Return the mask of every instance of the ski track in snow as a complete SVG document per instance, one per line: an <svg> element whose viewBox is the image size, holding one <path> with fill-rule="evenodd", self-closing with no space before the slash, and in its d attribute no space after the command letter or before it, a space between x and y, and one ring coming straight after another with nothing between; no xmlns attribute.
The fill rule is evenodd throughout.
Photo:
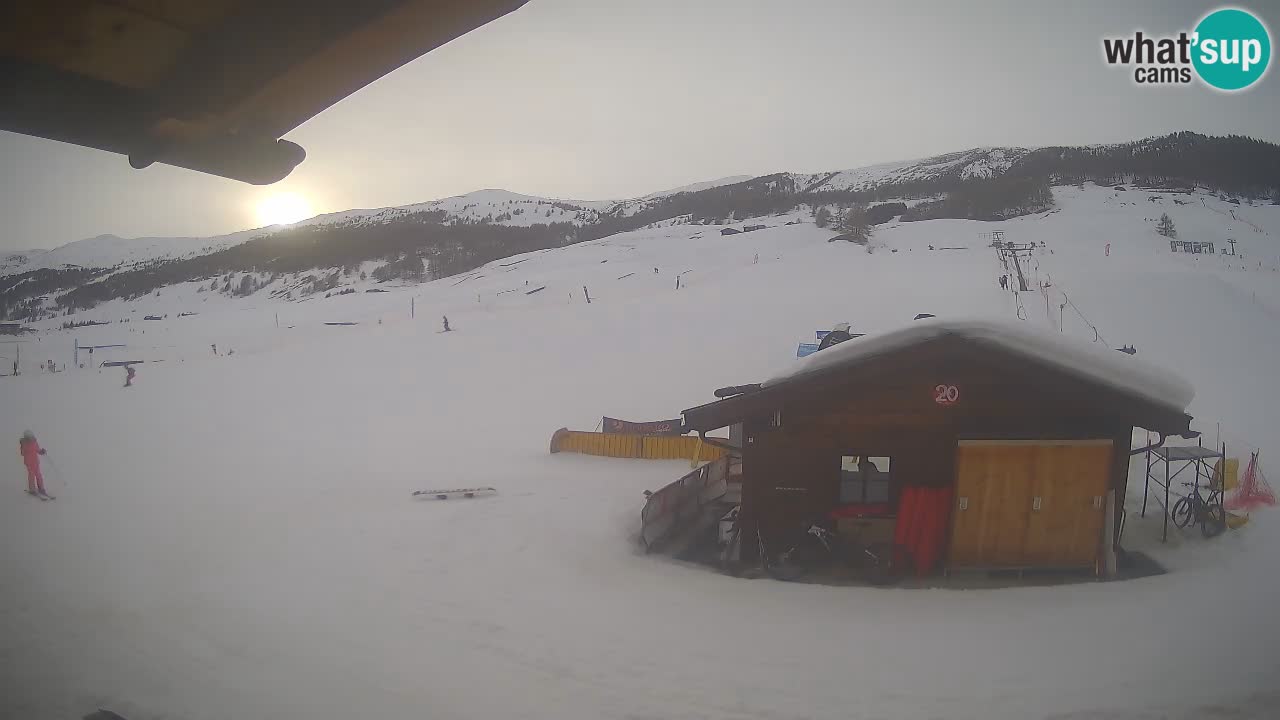
<svg viewBox="0 0 1280 720"><path fill-rule="evenodd" d="M1013 319L1014 297L998 288L999 265L978 234L1001 228L1012 242L1046 241L1032 274L1066 293L1113 347L1128 343L1197 386L1191 412L1211 443L1219 421L1233 456L1261 446L1264 469L1280 446L1280 395L1270 381L1280 344L1277 248L1280 208L1247 208L1266 236L1205 209L1091 187L1055 189L1060 211L998 223L939 221L881 226L871 255L807 224L782 226L791 216L764 219L767 230L721 238L716 227L678 226L645 230L492 263L472 278L294 303L195 292L195 283L82 313L76 319L133 317L133 323L42 333L24 347L24 375L0 380L0 436L13 440L0 503L0 718L78 718L100 705L138 719L305 718L1057 718L1073 720L1275 716L1280 635L1273 618L1280 594L1280 514L1261 512L1247 528L1207 543L1191 532L1159 546L1157 516L1141 519L1131 497L1126 546L1148 550L1172 568L1168 575L1126 582L987 590L838 588L738 579L638 552L635 540L643 492L687 473L687 464L547 454L548 437L558 427L591 429L602 414L648 421L706 401L716 386L761 381L794 366L795 344L842 320L864 333L890 329L922 312ZM48 357L70 364L73 338L84 344L129 343L96 359L149 359L127 391L118 368L39 374L33 365ZM1171 214L1183 239L1238 239L1244 258L1174 256L1146 219ZM16 439L29 426L47 449L47 483L59 501L43 504L25 495ZM409 498L415 488L495 485L498 496L445 502ZM1068 306L1063 333L1087 342L1094 334ZM1048 325L1040 293L1024 293L1030 324ZM457 332L437 334L443 313ZM1130 484L1140 493L1141 457Z"/></svg>

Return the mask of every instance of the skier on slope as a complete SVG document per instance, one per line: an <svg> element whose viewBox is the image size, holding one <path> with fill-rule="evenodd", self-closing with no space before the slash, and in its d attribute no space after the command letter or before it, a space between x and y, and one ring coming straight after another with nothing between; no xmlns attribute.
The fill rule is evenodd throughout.
<svg viewBox="0 0 1280 720"><path fill-rule="evenodd" d="M48 497L44 486L39 457L46 454L45 449L41 448L32 431L26 429L19 442L19 447L28 475L28 493L43 497Z"/></svg>
<svg viewBox="0 0 1280 720"><path fill-rule="evenodd" d="M134 378L136 374L136 372L132 366L125 366L126 376L124 387L131 387Z"/></svg>

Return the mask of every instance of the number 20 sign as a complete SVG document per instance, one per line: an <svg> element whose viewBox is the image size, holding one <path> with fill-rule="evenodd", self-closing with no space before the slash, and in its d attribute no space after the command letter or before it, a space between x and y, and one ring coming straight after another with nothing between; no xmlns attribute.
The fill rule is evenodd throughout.
<svg viewBox="0 0 1280 720"><path fill-rule="evenodd" d="M939 384L934 389L934 401L939 405L945 406L955 404L959 398L959 391L956 385Z"/></svg>

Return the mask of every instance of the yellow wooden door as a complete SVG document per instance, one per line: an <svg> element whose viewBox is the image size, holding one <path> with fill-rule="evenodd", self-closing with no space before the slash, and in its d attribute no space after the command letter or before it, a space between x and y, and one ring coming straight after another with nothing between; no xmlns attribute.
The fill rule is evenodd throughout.
<svg viewBox="0 0 1280 720"><path fill-rule="evenodd" d="M1016 565L1020 563L1029 520L1027 509L1031 503L1032 477L1036 448L1029 445L1003 445L961 442L957 455L957 482L949 556L952 567L992 567Z"/></svg>
<svg viewBox="0 0 1280 720"><path fill-rule="evenodd" d="M1036 450L1032 501L1029 516L1024 557L1025 565L1044 567L1089 567L1094 565L1100 545L1104 523L1105 499L1108 490L1113 449L1111 441L1095 440L1038 446Z"/></svg>

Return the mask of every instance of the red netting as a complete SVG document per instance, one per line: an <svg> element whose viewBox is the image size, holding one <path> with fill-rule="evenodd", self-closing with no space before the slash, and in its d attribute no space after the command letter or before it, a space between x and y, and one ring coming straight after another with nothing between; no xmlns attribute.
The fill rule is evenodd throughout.
<svg viewBox="0 0 1280 720"><path fill-rule="evenodd" d="M1237 489L1225 499L1224 506L1228 511L1251 511L1263 506L1275 506L1277 502L1275 493L1267 481L1258 462L1258 453L1254 453Z"/></svg>

